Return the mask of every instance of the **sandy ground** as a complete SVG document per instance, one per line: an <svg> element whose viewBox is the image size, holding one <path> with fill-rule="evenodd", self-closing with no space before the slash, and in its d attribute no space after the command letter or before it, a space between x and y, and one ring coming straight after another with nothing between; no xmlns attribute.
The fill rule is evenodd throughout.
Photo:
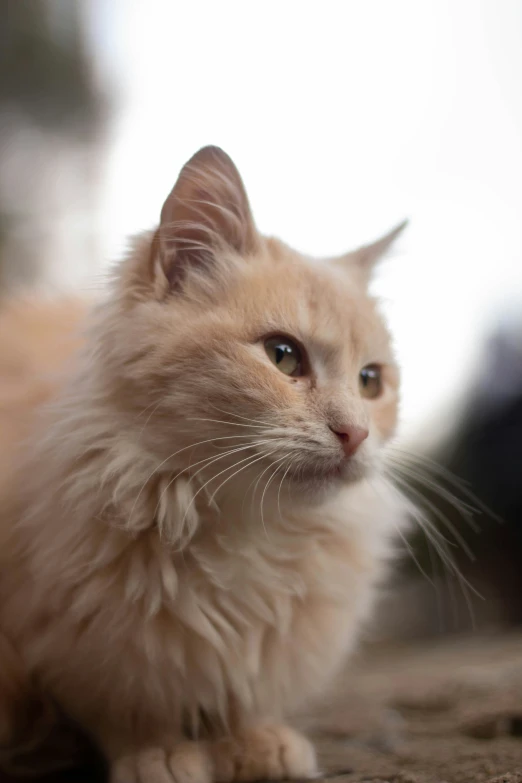
<svg viewBox="0 0 522 783"><path fill-rule="evenodd" d="M454 640L424 647L388 647L360 653L355 665L318 716L310 716L309 725L315 725L322 765L326 777L354 783L460 783L522 783L522 636L511 636Z"/></svg>
<svg viewBox="0 0 522 783"><path fill-rule="evenodd" d="M522 635L460 639L422 646L385 646L362 650L325 699L322 707L303 720L303 727L316 739L324 781L350 783L522 783ZM104 776L86 771L53 776L51 783L99 783Z"/></svg>

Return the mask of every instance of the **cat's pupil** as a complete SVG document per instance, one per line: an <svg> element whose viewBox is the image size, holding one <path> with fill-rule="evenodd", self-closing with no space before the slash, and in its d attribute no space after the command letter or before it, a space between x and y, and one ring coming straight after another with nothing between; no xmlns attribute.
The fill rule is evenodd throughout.
<svg viewBox="0 0 522 783"><path fill-rule="evenodd" d="M275 350L276 356L276 363L279 364L284 358L286 353L287 354L291 354L291 350L289 346L288 346L281 345L277 346Z"/></svg>

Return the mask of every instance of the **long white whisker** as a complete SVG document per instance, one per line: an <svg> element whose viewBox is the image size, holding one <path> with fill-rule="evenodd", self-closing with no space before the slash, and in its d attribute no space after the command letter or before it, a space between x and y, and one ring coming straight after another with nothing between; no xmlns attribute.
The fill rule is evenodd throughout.
<svg viewBox="0 0 522 783"><path fill-rule="evenodd" d="M215 497L221 488L230 480L240 472L250 466L249 465L245 465L236 471L230 476L226 477L224 481L220 483L218 487L214 491L210 497L208 501L209 506L213 502ZM239 462L235 465L240 464ZM273 451L269 453L274 453ZM254 463L249 463L252 464Z"/></svg>
<svg viewBox="0 0 522 783"><path fill-rule="evenodd" d="M436 505L427 499L423 494L395 474L395 480L405 488L405 491L409 492L428 508L433 514L450 532L456 541L471 561L475 561L475 556L464 538L451 522Z"/></svg>
<svg viewBox="0 0 522 783"><path fill-rule="evenodd" d="M422 512L419 508L410 503L403 493L399 491L393 482L387 482L391 489L401 497L407 501L410 512L413 517L417 522L428 541L433 547L444 566L448 575L452 575L459 583L469 614L472 627L475 626L474 612L469 593L470 592L474 593L477 597L483 600L483 597L463 575L445 547L447 541L427 517ZM418 568L435 588L433 581L429 578L412 552L408 545L408 548ZM451 589L450 581L447 586Z"/></svg>
<svg viewBox="0 0 522 783"><path fill-rule="evenodd" d="M284 441L282 439L275 437L267 437L267 433L257 433L253 434L236 436L230 436L237 438L251 439L257 435L258 437L262 436L267 440L275 444L279 444ZM216 446L216 449L221 450L229 448L229 444L224 446Z"/></svg>
<svg viewBox="0 0 522 783"><path fill-rule="evenodd" d="M248 457L243 460L239 462L237 462L233 465L226 468L213 476L202 485L193 496L190 501L185 512L182 522L182 527L185 520L191 505L194 504L196 498L200 493L209 483L217 478L228 470L232 469L243 463L252 458ZM267 454L262 454L251 462L250 464L253 464L258 461L276 452L276 450L272 451Z"/></svg>
<svg viewBox="0 0 522 783"><path fill-rule="evenodd" d="M276 469L270 476L266 483L261 497L260 508L261 519L262 525L268 538L267 528L266 527L264 518L263 507L264 499L268 488L271 482L277 473L281 466L280 463L287 458L285 454L284 456L272 463L270 467L277 465Z"/></svg>
<svg viewBox="0 0 522 783"><path fill-rule="evenodd" d="M478 510L460 499L453 493L435 481L432 476L424 474L421 470L419 466L406 464L400 462L396 462L392 459L389 464L393 470L431 490L440 497L444 499L459 512L462 517L474 532L478 533L480 529L473 519L472 513L478 513Z"/></svg>
<svg viewBox="0 0 522 783"><path fill-rule="evenodd" d="M445 547L448 542L446 538L440 533L427 516L423 514L421 510L414 506L411 508L415 510L414 517L426 535L428 535L431 542L440 558L451 573L459 581L470 612L470 617L473 614L471 605L469 603L469 596L464 588L468 589L472 592L479 598L483 600L483 597L463 575L451 556Z"/></svg>
<svg viewBox="0 0 522 783"><path fill-rule="evenodd" d="M268 425L253 425L243 424L235 422L229 422L222 420L209 418L195 417L190 417L186 420L191 421L196 421L211 422L221 424L227 426L233 426L246 428L265 429L269 429Z"/></svg>
<svg viewBox="0 0 522 783"><path fill-rule="evenodd" d="M247 489L247 494L255 480L255 485L254 489L252 493L251 504L251 511L253 514L253 510L256 493L261 479L263 476L275 463L271 463L261 472L257 478L257 480L254 478Z"/></svg>
<svg viewBox="0 0 522 783"><path fill-rule="evenodd" d="M174 475L163 489L159 497L155 510L155 514L157 513L163 497L170 487L182 474L188 470L190 470L198 465L202 465L196 473L190 475L188 480L192 481L204 470L210 465L228 456L266 443L271 441L264 440L266 441L255 441L239 447L235 447L217 456L212 455L201 460L183 469Z"/></svg>
<svg viewBox="0 0 522 783"><path fill-rule="evenodd" d="M138 434L138 439L140 439L144 432L152 417L159 407L162 401L163 400L159 400L150 412L146 419L144 424L140 430Z"/></svg>
<svg viewBox="0 0 522 783"><path fill-rule="evenodd" d="M415 553L413 548L406 538L398 525L394 522L395 529L402 541L408 553L421 574L425 577L430 584L435 587L433 581L422 566ZM388 486L403 502L405 499L403 495L394 484L387 481ZM407 504L409 512L418 521L415 515L416 510L409 501ZM378 494L382 494L368 478L368 482ZM421 529L424 532L422 525L420 525Z"/></svg>
<svg viewBox="0 0 522 783"><path fill-rule="evenodd" d="M136 417L136 421L138 419L154 406L156 406L162 401L160 400L159 402L153 401L147 406L138 413Z"/></svg>
<svg viewBox="0 0 522 783"><path fill-rule="evenodd" d="M411 454L401 449L397 445L389 446L391 454L395 452L399 457L400 461L405 462L409 465L415 464L418 469L418 462L423 463L423 468L429 472L438 474L468 498L472 505L471 510L475 511L474 505L486 515L500 524L503 524L503 519L485 504L469 487L465 481L457 476L449 470L428 456L417 453ZM462 501L453 494L454 499L458 502ZM446 490L451 495L452 493Z"/></svg>
<svg viewBox="0 0 522 783"><path fill-rule="evenodd" d="M259 419L255 419L244 417L230 411L223 410L212 404L209 405L220 413L248 422L252 424L259 424L268 428L271 426L265 421Z"/></svg>
<svg viewBox="0 0 522 783"><path fill-rule="evenodd" d="M434 549L429 538L423 529L423 533L426 539L432 574L436 605L439 629L439 632L443 632L445 628L443 606L441 596L441 592L439 588L439 570L440 560L435 555ZM442 571L448 590L453 595L450 585L450 581L447 570Z"/></svg>
<svg viewBox="0 0 522 783"><path fill-rule="evenodd" d="M280 503L280 495L282 486L287 474L291 467L291 463L290 461L280 481L277 496L277 500L278 512L281 519L282 519L282 515Z"/></svg>
<svg viewBox="0 0 522 783"><path fill-rule="evenodd" d="M222 436L220 437L216 437L201 441L182 448L171 454L156 466L144 482L141 487L131 509L129 516L129 520L128 524L130 525L135 508L142 493L149 482L158 471L169 461L179 454L189 449L194 449L200 446L217 440L228 439L239 437L244 437L242 436Z"/></svg>

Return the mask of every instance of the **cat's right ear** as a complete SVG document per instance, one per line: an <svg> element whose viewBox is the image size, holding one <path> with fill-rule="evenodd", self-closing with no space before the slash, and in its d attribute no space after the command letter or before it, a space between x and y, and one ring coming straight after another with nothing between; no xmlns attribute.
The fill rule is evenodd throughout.
<svg viewBox="0 0 522 783"><path fill-rule="evenodd" d="M244 186L239 173L231 158L218 147L208 146L196 153L183 168L173 189L166 200L161 213L160 225L154 241L153 252L154 273L162 278L164 290L175 291L181 288L186 277L192 272L205 275L210 274L220 255L230 252L245 255L256 249L257 234Z"/></svg>
<svg viewBox="0 0 522 783"><path fill-rule="evenodd" d="M350 270L361 281L364 286L368 284L374 269L378 263L389 251L394 243L408 225L408 221L404 220L387 234L371 244L363 246L355 250L350 252L339 258L334 260L337 265Z"/></svg>

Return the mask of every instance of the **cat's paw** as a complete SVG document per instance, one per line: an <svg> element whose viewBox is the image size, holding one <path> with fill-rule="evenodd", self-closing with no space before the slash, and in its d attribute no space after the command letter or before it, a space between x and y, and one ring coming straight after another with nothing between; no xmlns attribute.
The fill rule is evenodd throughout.
<svg viewBox="0 0 522 783"><path fill-rule="evenodd" d="M316 757L313 745L302 735L285 725L263 725L249 729L234 737L223 738L211 744L211 753L216 783L229 783L235 781L284 780L313 778L318 775Z"/></svg>
<svg viewBox="0 0 522 783"><path fill-rule="evenodd" d="M192 742L183 742L169 749L159 748L149 748L132 755L124 757L114 763L111 770L110 783L212 783L212 773L210 761L204 747L198 743Z"/></svg>

